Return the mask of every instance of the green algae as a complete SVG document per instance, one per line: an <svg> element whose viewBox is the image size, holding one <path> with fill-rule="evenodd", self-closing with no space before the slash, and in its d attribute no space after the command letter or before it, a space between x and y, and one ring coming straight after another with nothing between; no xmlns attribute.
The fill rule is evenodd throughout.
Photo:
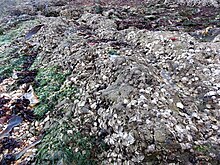
<svg viewBox="0 0 220 165"><path fill-rule="evenodd" d="M40 105L35 108L35 114L41 117L46 113L51 110L53 110L55 106L59 101L60 99L65 98L69 98L73 96L75 92L75 88L74 87L66 86L65 88L61 88L66 78L70 73L67 70L66 72L62 71L59 67L55 66L52 67L44 68L38 70L38 73L36 77L37 86L35 88L36 93L40 100Z"/></svg>
<svg viewBox="0 0 220 165"><path fill-rule="evenodd" d="M12 76L13 70L18 71L22 70L24 65L28 58L29 57L25 54L18 54L17 51L20 47L18 44L17 46L11 43L14 41L19 37L21 37L25 32L24 28L25 29L28 26L32 24L36 24L38 22L34 20L29 20L31 21L21 22L14 27L14 28L7 30L3 30L3 27L0 27L0 79L3 78L7 78L11 76Z"/></svg>
<svg viewBox="0 0 220 165"><path fill-rule="evenodd" d="M16 26L8 29L5 29L4 26L0 27L0 46L7 44L10 44L11 42L19 37L20 37L24 36L27 27L30 27L38 24L39 21L35 20L30 20L23 22L19 22L15 25Z"/></svg>
<svg viewBox="0 0 220 165"><path fill-rule="evenodd" d="M67 99L67 104L74 101L77 89L69 84L65 83L67 78L71 73L68 71L63 71L60 67L56 66L51 66L53 67L42 68L38 70L38 74L36 77L37 86L35 86L35 91L40 100L40 104L35 108L35 114L41 118L48 112L54 113L60 115L54 115L50 120L48 127L44 128L46 132L41 144L40 144L36 159L36 164L71 164L84 165L91 164L89 165L98 164L97 159L97 155L107 148L105 143L101 141L97 142L96 138L92 136L86 135L81 135L83 134L74 130L74 125L71 121L72 117L71 113L67 118L66 112L67 114L70 110L63 107L57 109L56 105L57 106L62 100Z"/></svg>
<svg viewBox="0 0 220 165"><path fill-rule="evenodd" d="M72 131L72 133L68 133L67 130L73 130L74 126L69 122L63 121L60 119L55 121L54 121L53 125L50 128L44 138L42 144L40 144L38 154L37 152L37 157L36 164L58 164L62 162L62 164L67 164L88 165L86 164L94 165L98 163L95 159L95 154L94 150L98 151L100 148L96 146L93 142L95 137L91 137L83 136L81 133Z"/></svg>

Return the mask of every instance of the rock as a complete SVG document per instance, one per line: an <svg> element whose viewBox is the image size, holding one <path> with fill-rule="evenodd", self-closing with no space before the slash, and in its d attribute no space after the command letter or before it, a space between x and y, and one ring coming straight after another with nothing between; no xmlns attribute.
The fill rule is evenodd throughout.
<svg viewBox="0 0 220 165"><path fill-rule="evenodd" d="M39 69L54 66L60 66L60 70L68 74L64 84L58 84L57 91L47 98L51 104L54 95L61 97L58 104L46 114L43 122L36 122L14 130L13 137L18 137L21 133L25 132L21 139L33 139L31 133L39 134L40 128L47 133L56 128L65 129L56 138L69 147L73 152L87 153L78 146L74 147L75 139L71 143L69 138L77 132L82 133L84 137L94 137L92 144L98 147L105 143L107 147L99 154L94 150L95 159L102 164L148 164L155 164L167 162L183 163L190 163L195 164L189 156L194 154L198 155L195 150L196 144L200 146L206 143L211 145L219 143L219 95L219 46L216 38L211 42L200 42L200 35L206 35L207 31L203 34L189 34L182 29L177 32L175 27L182 28L184 26L172 26L177 24L192 23L195 19L188 20L188 16L192 16L191 9L185 13L182 8L175 6L170 10L160 4L143 8L138 8L131 6L117 8L106 6L100 15L94 12L94 8L86 7L82 10L69 5L64 1L48 1L48 12L44 6L44 1L36 5L38 9L31 4L24 12L31 14L42 14L37 16L37 21L46 25L39 32L26 43L23 42L23 32L17 36L15 41L0 46L2 52L10 52L7 61L11 55L32 54L32 51L36 51L38 57L35 62L35 67ZM5 26L0 36L4 40L4 34L11 28L12 32L24 20L34 18L30 16L19 16L19 18L10 18L11 21L2 21ZM15 80L0 81L0 90L4 92L14 89L9 86L16 82L20 78L16 72ZM49 154L45 156L48 160L56 158L58 164L66 163L59 157L65 153L54 152L51 143ZM205 12L210 17L210 12L217 17L217 9L202 8L193 11L193 16L200 15ZM22 90L0 95L0 97L10 98L14 97L18 98L22 96ZM214 151L218 153L219 149L212 147L207 153ZM11 52L7 49L16 47L16 52ZM176 15L176 20L170 19L172 15ZM195 21L203 22L197 16ZM32 24L24 28L25 32ZM41 164L48 164L54 160L49 161ZM5 62L1 55L0 61ZM68 128L63 128L67 122ZM74 92L68 89L75 88ZM192 25L195 29L198 25ZM74 1L68 3L78 3ZM61 124L61 128L56 125Z"/></svg>
<svg viewBox="0 0 220 165"><path fill-rule="evenodd" d="M178 108L183 109L184 107L184 106L181 102L177 102L176 105Z"/></svg>

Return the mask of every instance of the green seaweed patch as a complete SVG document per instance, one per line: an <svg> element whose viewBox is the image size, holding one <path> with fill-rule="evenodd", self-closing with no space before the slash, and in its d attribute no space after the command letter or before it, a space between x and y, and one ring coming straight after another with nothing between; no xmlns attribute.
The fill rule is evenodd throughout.
<svg viewBox="0 0 220 165"><path fill-rule="evenodd" d="M2 31L1 30L0 41L0 46L2 46L2 45L10 43L11 41L17 37L18 33L18 31L16 30L12 30L10 31L5 33Z"/></svg>
<svg viewBox="0 0 220 165"><path fill-rule="evenodd" d="M54 109L57 104L62 98L66 98L73 99L76 90L74 87L68 86L63 87L64 81L65 83L66 77L71 74L70 73L69 71L62 71L61 68L57 67L58 66L54 66L52 67L39 69L38 74L36 77L36 81L38 85L35 87L35 91L40 100L40 105L36 107L34 111L37 116L41 117L46 113L49 111Z"/></svg>
<svg viewBox="0 0 220 165"><path fill-rule="evenodd" d="M13 70L16 71L21 71L23 69L23 65L24 65L28 57L25 55L21 55L15 58L11 57L12 58L6 57L8 58L4 58L0 56L0 63L2 63L4 64L0 66L0 76L3 77L7 78L11 76L13 72Z"/></svg>
<svg viewBox="0 0 220 165"><path fill-rule="evenodd" d="M194 150L198 152L205 153L209 152L209 151L211 148L211 146L207 144L202 144L204 145L198 145L194 147Z"/></svg>
<svg viewBox="0 0 220 165"><path fill-rule="evenodd" d="M111 48L108 52L109 55L119 55L117 51L118 50L112 49Z"/></svg>
<svg viewBox="0 0 220 165"><path fill-rule="evenodd" d="M83 136L81 133L73 131L73 126L69 122L63 121L60 119L54 122L47 133L44 137L42 142L39 147L39 149L37 155L36 164L67 164L88 165L98 164L97 159L97 154L102 153L100 152L103 151L104 142L103 144L99 146L95 145L94 141L94 137Z"/></svg>
<svg viewBox="0 0 220 165"><path fill-rule="evenodd" d="M26 60L27 62L28 56L24 54L17 55L15 58L15 56L16 52L18 48L19 47L11 46L6 46L6 47L0 54L0 79L2 78L6 78L10 77L13 71L13 70L18 71L22 70L24 64ZM27 21L19 23L17 26L12 29L8 30L2 28L4 27L0 27L0 46L8 45L12 43L16 38L25 34L25 30L24 29L33 24L35 24L38 22L35 20L29 20L31 21Z"/></svg>
<svg viewBox="0 0 220 165"><path fill-rule="evenodd" d="M31 27L38 24L39 21L37 20L28 20L30 21L26 21L18 23L16 26L9 30L5 29L3 28L5 27L1 27L0 30L0 46L2 46L2 45L11 43L11 42L19 37L21 37L25 35L25 31L26 31L25 29L30 26Z"/></svg>

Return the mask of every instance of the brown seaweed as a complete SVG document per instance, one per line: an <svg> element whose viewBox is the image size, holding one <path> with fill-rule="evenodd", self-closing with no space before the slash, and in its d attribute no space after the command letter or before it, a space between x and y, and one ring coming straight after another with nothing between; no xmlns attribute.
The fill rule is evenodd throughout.
<svg viewBox="0 0 220 165"><path fill-rule="evenodd" d="M14 155L15 156L15 160L17 160L21 158L27 151L28 150L41 142L41 138L38 139L28 146L19 152Z"/></svg>
<svg viewBox="0 0 220 165"><path fill-rule="evenodd" d="M9 154L5 155L3 159L2 159L0 163L4 163L2 162L6 163L11 161L15 161L21 158L27 151L28 150L41 142L41 139L39 139L35 141L31 144L19 152L14 154Z"/></svg>
<svg viewBox="0 0 220 165"><path fill-rule="evenodd" d="M7 123L9 123L7 127L4 131L3 130L1 134L0 132L0 139L5 138L3 137L8 137L9 135L9 134L14 127L18 125L22 122L22 118L19 116L12 116L9 120L9 122Z"/></svg>
<svg viewBox="0 0 220 165"><path fill-rule="evenodd" d="M41 24L39 25L38 25L34 27L27 33L26 32L25 39L28 40L29 39L34 35L40 30L42 26L43 26L45 25Z"/></svg>
<svg viewBox="0 0 220 165"><path fill-rule="evenodd" d="M41 142L42 139L40 138L38 139L31 144L29 145L25 148L19 152L14 154L9 154L5 155L1 161L0 162L2 164L9 164L9 162L12 162L17 160L21 158L27 151L28 150Z"/></svg>

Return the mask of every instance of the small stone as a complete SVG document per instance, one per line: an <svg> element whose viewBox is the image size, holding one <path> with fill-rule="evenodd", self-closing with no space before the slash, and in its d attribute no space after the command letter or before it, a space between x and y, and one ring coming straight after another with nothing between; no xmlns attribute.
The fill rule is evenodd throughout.
<svg viewBox="0 0 220 165"><path fill-rule="evenodd" d="M38 149L34 148L30 151L34 152L32 153L36 153Z"/></svg>
<svg viewBox="0 0 220 165"><path fill-rule="evenodd" d="M211 91L207 93L206 92L205 96L211 96L216 95L216 91Z"/></svg>
<svg viewBox="0 0 220 165"><path fill-rule="evenodd" d="M19 132L20 128L18 127L14 127L14 132Z"/></svg>
<svg viewBox="0 0 220 165"><path fill-rule="evenodd" d="M31 127L29 130L30 133L35 134L35 127Z"/></svg>
<svg viewBox="0 0 220 165"><path fill-rule="evenodd" d="M32 159L28 157L26 159L27 163L28 162Z"/></svg>
<svg viewBox="0 0 220 165"><path fill-rule="evenodd" d="M141 95L140 98L140 100L147 100L145 96L143 95Z"/></svg>
<svg viewBox="0 0 220 165"><path fill-rule="evenodd" d="M37 127L39 126L39 122L37 121L36 120L34 124L36 128Z"/></svg>
<svg viewBox="0 0 220 165"><path fill-rule="evenodd" d="M145 90L144 89L140 89L139 92L141 93L145 93Z"/></svg>
<svg viewBox="0 0 220 165"><path fill-rule="evenodd" d="M102 78L105 82L108 78L107 76L103 75Z"/></svg>
<svg viewBox="0 0 220 165"><path fill-rule="evenodd" d="M36 141L35 140L35 137L31 137L29 140L32 142Z"/></svg>
<svg viewBox="0 0 220 165"><path fill-rule="evenodd" d="M212 129L217 130L218 130L218 126L214 125L211 125Z"/></svg>
<svg viewBox="0 0 220 165"><path fill-rule="evenodd" d="M123 102L126 106L129 102L127 99L124 99Z"/></svg>
<svg viewBox="0 0 220 165"><path fill-rule="evenodd" d="M87 114L85 113L89 113L89 109L87 107L83 107L80 109L80 113Z"/></svg>
<svg viewBox="0 0 220 165"><path fill-rule="evenodd" d="M46 122L50 120L49 114L44 120L43 122L45 123Z"/></svg>
<svg viewBox="0 0 220 165"><path fill-rule="evenodd" d="M128 133L124 133L123 137L125 141L124 140L124 145L127 146L129 146L135 142L135 140L131 133L127 134Z"/></svg>
<svg viewBox="0 0 220 165"><path fill-rule="evenodd" d="M176 125L175 128L175 130L179 133L183 133L184 130L182 129L180 125Z"/></svg>
<svg viewBox="0 0 220 165"><path fill-rule="evenodd" d="M82 101L78 103L78 106L81 107L85 106L86 101L85 103L85 101Z"/></svg>
<svg viewBox="0 0 220 165"><path fill-rule="evenodd" d="M31 138L33 135L27 131L26 132L27 136L25 137Z"/></svg>
<svg viewBox="0 0 220 165"><path fill-rule="evenodd" d="M93 109L96 109L97 105L95 101L90 107Z"/></svg>
<svg viewBox="0 0 220 165"><path fill-rule="evenodd" d="M200 119L199 115L195 112L193 112L191 116L192 116L192 118Z"/></svg>
<svg viewBox="0 0 220 165"><path fill-rule="evenodd" d="M44 128L45 130L49 128L50 127L50 123L51 122L47 121L44 126Z"/></svg>
<svg viewBox="0 0 220 165"><path fill-rule="evenodd" d="M71 135L72 133L73 135L73 130L67 130L67 134Z"/></svg>
<svg viewBox="0 0 220 165"><path fill-rule="evenodd" d="M149 106L147 104L143 104L143 107L147 109L148 109Z"/></svg>
<svg viewBox="0 0 220 165"><path fill-rule="evenodd" d="M175 165L175 163L170 163L167 165Z"/></svg>
<svg viewBox="0 0 220 165"><path fill-rule="evenodd" d="M206 108L210 109L211 107L211 105L210 104L206 104Z"/></svg>
<svg viewBox="0 0 220 165"><path fill-rule="evenodd" d="M178 108L183 109L184 107L184 106L181 102L177 102L176 105Z"/></svg>
<svg viewBox="0 0 220 165"><path fill-rule="evenodd" d="M71 117L72 113L71 109L70 111L69 109L65 114L65 116L68 117L66 118Z"/></svg>
<svg viewBox="0 0 220 165"><path fill-rule="evenodd" d="M154 144L151 145L147 147L147 152L154 152L155 150L156 149Z"/></svg>
<svg viewBox="0 0 220 165"><path fill-rule="evenodd" d="M156 16L155 15L147 15L143 17L146 19L152 20L156 19Z"/></svg>
<svg viewBox="0 0 220 165"><path fill-rule="evenodd" d="M190 80L186 77L184 77L181 79L182 83L186 83Z"/></svg>

